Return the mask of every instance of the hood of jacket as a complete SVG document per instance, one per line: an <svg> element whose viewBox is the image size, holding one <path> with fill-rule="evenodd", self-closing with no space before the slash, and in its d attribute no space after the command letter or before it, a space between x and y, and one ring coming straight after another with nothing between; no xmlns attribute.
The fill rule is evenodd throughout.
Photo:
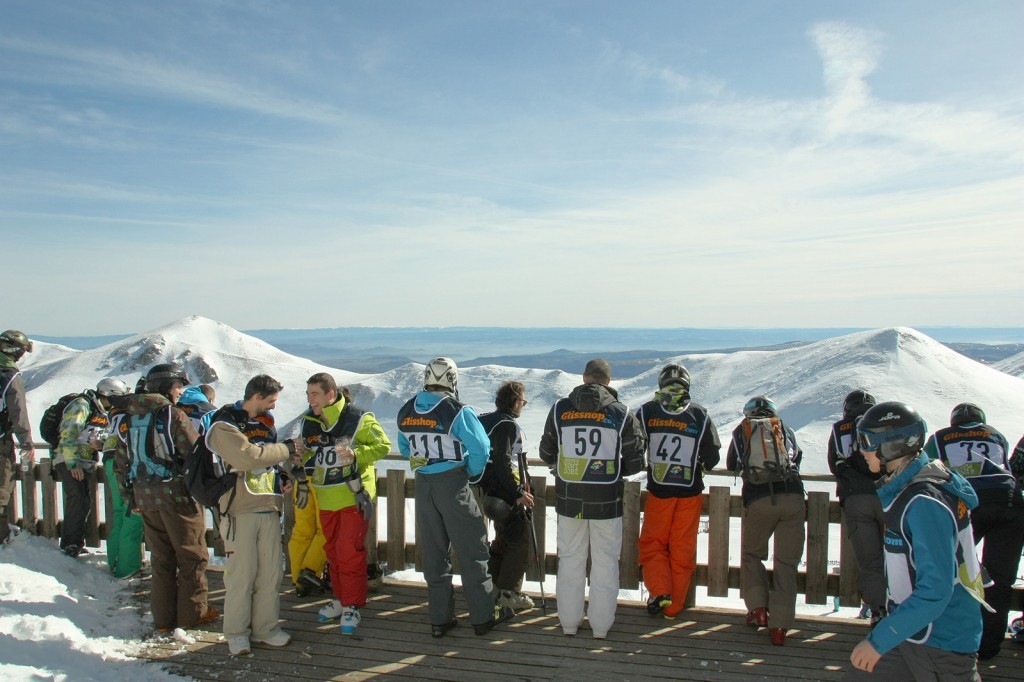
<svg viewBox="0 0 1024 682"><path fill-rule="evenodd" d="M436 391L430 391L422 390L416 395L414 404L417 410L421 412L426 411L433 407L446 397L450 397L458 401L454 394L450 392Z"/></svg>
<svg viewBox="0 0 1024 682"><path fill-rule="evenodd" d="M932 460L922 451L907 467L896 476L888 481L884 478L879 480L885 482L878 488L878 493L884 506L888 506L904 488L916 482L931 482L963 501L970 510L978 507L978 497L972 486L963 476L946 468L940 460Z"/></svg>
<svg viewBox="0 0 1024 682"><path fill-rule="evenodd" d="M206 396L198 386L187 386L184 391L178 402L181 404L188 404L209 403L208 399Z"/></svg>
<svg viewBox="0 0 1024 682"><path fill-rule="evenodd" d="M0 368L6 368L17 369L17 366L15 360L6 354L1 352L0 353Z"/></svg>
<svg viewBox="0 0 1024 682"><path fill-rule="evenodd" d="M618 401L617 392L610 387L600 384L583 384L573 389L568 398L578 410L601 410Z"/></svg>

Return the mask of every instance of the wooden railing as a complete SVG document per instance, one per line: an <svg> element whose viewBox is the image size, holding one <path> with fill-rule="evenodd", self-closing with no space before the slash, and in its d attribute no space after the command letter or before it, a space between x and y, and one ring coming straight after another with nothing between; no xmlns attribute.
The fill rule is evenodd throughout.
<svg viewBox="0 0 1024 682"><path fill-rule="evenodd" d="M797 578L798 590L805 595L808 604L826 604L835 596L843 606L859 606L858 572L851 545L844 532L840 532L838 571L829 559L830 525L843 523L838 501L830 500L828 492L812 492L807 494L806 563ZM714 478L734 474L719 471L708 474L709 487L702 496L702 528L708 532L708 563L698 563L687 604L692 604L697 584L706 587L709 596L728 597L728 590L740 588L740 569L730 564L731 518L742 518L742 499L732 494L729 486L713 485ZM417 544L406 540L406 501L415 499L415 478L402 469L389 469L378 476L377 488L378 500L386 505L385 524L382 538L375 515L367 542L371 562L383 561L390 572L412 567L422 571L422 553ZM51 476L50 459L40 459L30 471L15 474L19 482L8 505L8 516L11 522L44 537L59 537L60 521L57 516L57 483ZM620 558L620 588L637 590L641 583L641 570L638 564L638 545L642 511L647 493L637 481L627 481L625 486L622 551ZM544 476L531 476L535 497L534 523L539 548L545 548L548 534L546 508L555 504L555 491ZM107 534L107 525L92 514L86 525L86 544L95 548ZM92 509L99 509L102 498L107 520L113 515L110 496L102 493L106 472L99 467ZM557 573L557 555L545 552L543 559L544 576ZM527 579L533 581L542 579L540 565L531 553ZM210 529L207 534L208 542L216 554L224 555L218 532ZM284 512L286 538L290 533L294 513L288 499ZM1013 610L1024 609L1024 589L1014 589ZM804 475L805 480L832 481L829 475ZM37 497L40 493L42 516L37 516Z"/></svg>

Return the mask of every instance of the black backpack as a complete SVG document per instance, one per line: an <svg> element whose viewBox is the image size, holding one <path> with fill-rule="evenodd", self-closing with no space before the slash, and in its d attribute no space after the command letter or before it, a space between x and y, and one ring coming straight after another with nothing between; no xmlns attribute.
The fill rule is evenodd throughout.
<svg viewBox="0 0 1024 682"><path fill-rule="evenodd" d="M232 491L232 498L228 503L228 508L233 500L237 473L223 471L223 465L214 462L214 453L206 446L204 433L195 443L192 450L186 460L183 475L189 493L198 503L208 508L218 507L221 498L228 490ZM211 420L210 427L218 421L230 421L237 424L232 406L221 407Z"/></svg>
<svg viewBox="0 0 1024 682"><path fill-rule="evenodd" d="M39 432L44 441L48 443L52 449L58 446L60 439L60 427L66 407L73 401L81 397L86 397L90 405L90 415L96 410L95 399L87 393L71 393L62 397L54 404L48 407L44 412L39 425Z"/></svg>

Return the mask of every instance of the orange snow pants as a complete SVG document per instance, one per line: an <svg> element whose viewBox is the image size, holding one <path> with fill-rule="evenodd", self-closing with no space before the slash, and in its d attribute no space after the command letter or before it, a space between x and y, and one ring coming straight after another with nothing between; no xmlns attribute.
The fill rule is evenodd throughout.
<svg viewBox="0 0 1024 682"><path fill-rule="evenodd" d="M679 498L660 498L648 493L645 508L644 519L639 540L639 562L643 568L644 582L651 596L671 594L672 604L664 609L665 616L674 616L683 609L690 586L691 578L696 566L696 546L702 501L701 495Z"/></svg>

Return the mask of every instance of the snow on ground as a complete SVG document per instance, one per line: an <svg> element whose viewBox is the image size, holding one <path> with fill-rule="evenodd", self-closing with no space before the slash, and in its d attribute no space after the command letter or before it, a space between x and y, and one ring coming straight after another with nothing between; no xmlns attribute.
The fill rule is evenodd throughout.
<svg viewBox="0 0 1024 682"><path fill-rule="evenodd" d="M145 623L132 600L132 580L116 580L109 574L104 553L97 553L75 559L63 555L52 540L21 534L0 551L0 677L6 682L51 680L55 682L72 681L134 682L138 680L171 681L188 679L166 672L161 666L132 658L142 647L142 638L152 630L152 623Z"/></svg>

